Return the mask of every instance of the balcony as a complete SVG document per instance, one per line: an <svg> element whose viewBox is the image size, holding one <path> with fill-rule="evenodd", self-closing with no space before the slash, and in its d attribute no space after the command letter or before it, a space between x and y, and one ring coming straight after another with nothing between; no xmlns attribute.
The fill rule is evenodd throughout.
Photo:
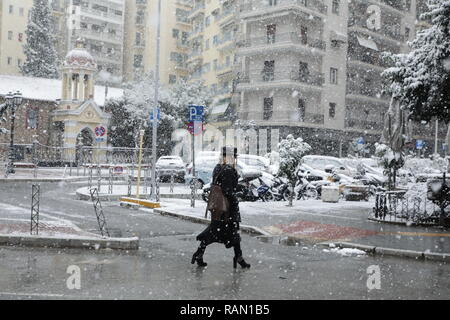
<svg viewBox="0 0 450 320"><path fill-rule="evenodd" d="M238 42L238 46L241 48L248 48L252 50L250 51L256 50L258 53L262 48L267 49L282 49L300 47L305 47L311 49L317 49L322 51L326 51L326 42L322 40L316 38L308 37L303 37L299 34L292 32L286 33L276 34L271 37L268 36L249 38ZM251 50L246 49L246 52ZM239 50L242 51L243 49Z"/></svg>
<svg viewBox="0 0 450 320"><path fill-rule="evenodd" d="M101 11L102 10L96 10L88 7L80 6L81 13L87 15L92 18L97 20L100 19L112 21L115 23L121 24L123 21L123 15L117 15L113 13Z"/></svg>
<svg viewBox="0 0 450 320"><path fill-rule="evenodd" d="M196 16L200 14L204 14L205 8L205 3L203 2L196 2L194 5L193 9L191 11L188 16L190 18L188 19L192 19Z"/></svg>
<svg viewBox="0 0 450 320"><path fill-rule="evenodd" d="M268 70L264 71L258 70L253 70L241 75L237 81L238 85L242 89L261 89L266 87L269 88L291 88L300 85L304 85L308 88L320 90L324 83L324 74L315 72L304 72L302 73L297 70L290 69L290 70L276 72Z"/></svg>
<svg viewBox="0 0 450 320"><path fill-rule="evenodd" d="M250 1L240 6L241 19L250 16L254 15L258 15L274 11L290 9L297 9L304 10L308 13L318 13L324 16L327 12L327 6L323 4L323 1L319 0L278 0L276 5L270 5L269 2L264 2L258 0L254 1Z"/></svg>
<svg viewBox="0 0 450 320"><path fill-rule="evenodd" d="M91 30L81 29L76 32L79 36L82 36L88 39L93 39L99 41L107 42L111 42L117 44L122 44L123 40L121 36L112 34L107 32L98 32Z"/></svg>

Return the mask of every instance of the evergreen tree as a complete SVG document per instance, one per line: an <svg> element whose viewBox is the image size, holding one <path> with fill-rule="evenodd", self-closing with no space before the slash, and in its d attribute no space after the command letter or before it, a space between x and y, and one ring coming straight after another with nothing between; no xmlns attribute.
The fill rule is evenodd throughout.
<svg viewBox="0 0 450 320"><path fill-rule="evenodd" d="M27 39L26 43L24 46L24 52L26 56L26 60L21 68L22 74L26 76L45 78L58 78L58 72L57 68L58 60L57 53L55 47L55 39L53 34L52 15L48 0L34 0L34 4L30 12L27 28L25 32Z"/></svg>
<svg viewBox="0 0 450 320"><path fill-rule="evenodd" d="M410 110L412 119L428 121L435 117L448 123L450 119L450 21L450 0L428 0L429 12L424 13L421 17L431 23L431 27L418 33L416 39L409 43L412 49L411 53L403 54L388 54L388 58L392 59L394 67L387 69L383 74L387 81L387 91L395 97L400 99L403 106Z"/></svg>
<svg viewBox="0 0 450 320"><path fill-rule="evenodd" d="M8 133L8 130L6 128L2 128L1 125L6 122L6 108L7 110L6 104L0 104L0 134L4 133L4 134Z"/></svg>

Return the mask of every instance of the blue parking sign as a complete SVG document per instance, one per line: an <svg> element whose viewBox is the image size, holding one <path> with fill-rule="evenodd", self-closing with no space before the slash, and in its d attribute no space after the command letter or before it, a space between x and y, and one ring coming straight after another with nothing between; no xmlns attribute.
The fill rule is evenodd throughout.
<svg viewBox="0 0 450 320"><path fill-rule="evenodd" d="M160 108L157 108L157 120L160 120L161 119L161 115ZM149 118L150 122L153 121L154 117L153 118L154 109L151 109L150 113L150 117Z"/></svg>
<svg viewBox="0 0 450 320"><path fill-rule="evenodd" d="M202 122L204 117L204 106L199 106L191 105L187 108L189 108L189 117L188 121L191 122Z"/></svg>

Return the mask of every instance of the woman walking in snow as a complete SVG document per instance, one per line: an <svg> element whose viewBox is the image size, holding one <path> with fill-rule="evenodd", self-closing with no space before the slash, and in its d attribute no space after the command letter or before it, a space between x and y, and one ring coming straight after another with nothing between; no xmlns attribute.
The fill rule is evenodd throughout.
<svg viewBox="0 0 450 320"><path fill-rule="evenodd" d="M229 200L229 211L227 217L220 220L212 220L210 225L204 231L198 235L196 239L201 242L199 247L192 257L191 264L197 263L199 267L204 267L208 264L202 260L206 247L210 244L216 242L224 244L226 248L234 248L235 255L233 259L233 267L236 268L238 263L244 268L250 268L250 264L246 263L242 256L242 252L240 244L241 240L239 232L239 224L241 220L239 209L239 203L235 195L238 183L238 174L236 170L237 153L237 149L232 147L224 147L222 150L221 162L215 166L213 173L213 181L220 186L224 195Z"/></svg>

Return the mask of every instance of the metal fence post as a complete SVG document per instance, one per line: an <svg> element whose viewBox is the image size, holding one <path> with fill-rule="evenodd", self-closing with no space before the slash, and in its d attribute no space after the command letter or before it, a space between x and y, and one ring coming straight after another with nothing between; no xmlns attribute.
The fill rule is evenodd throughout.
<svg viewBox="0 0 450 320"><path fill-rule="evenodd" d="M101 171L101 167L99 164L97 167L97 173L98 179L97 186L98 192L101 192L101 178L102 180Z"/></svg>
<svg viewBox="0 0 450 320"><path fill-rule="evenodd" d="M32 185L32 193L31 214L31 221L30 234L33 235L33 234L38 235L39 229L39 219L40 197L40 186L39 184L37 185Z"/></svg>
<svg viewBox="0 0 450 320"><path fill-rule="evenodd" d="M132 175L131 177L130 173L128 173L128 189L127 193L128 197L131 197L132 181Z"/></svg>
<svg viewBox="0 0 450 320"><path fill-rule="evenodd" d="M89 171L88 186L90 190L92 186L93 173L93 169L91 164L89 167Z"/></svg>
<svg viewBox="0 0 450 320"><path fill-rule="evenodd" d="M170 178L170 193L173 193L174 191L174 173L172 170Z"/></svg>
<svg viewBox="0 0 450 320"><path fill-rule="evenodd" d="M113 167L110 167L109 170L109 178L108 193L111 194L113 193Z"/></svg>
<svg viewBox="0 0 450 320"><path fill-rule="evenodd" d="M156 177L155 181L156 185L156 202L159 202L160 200L160 187L159 180L160 178L158 172L159 171L155 171L155 175Z"/></svg>

